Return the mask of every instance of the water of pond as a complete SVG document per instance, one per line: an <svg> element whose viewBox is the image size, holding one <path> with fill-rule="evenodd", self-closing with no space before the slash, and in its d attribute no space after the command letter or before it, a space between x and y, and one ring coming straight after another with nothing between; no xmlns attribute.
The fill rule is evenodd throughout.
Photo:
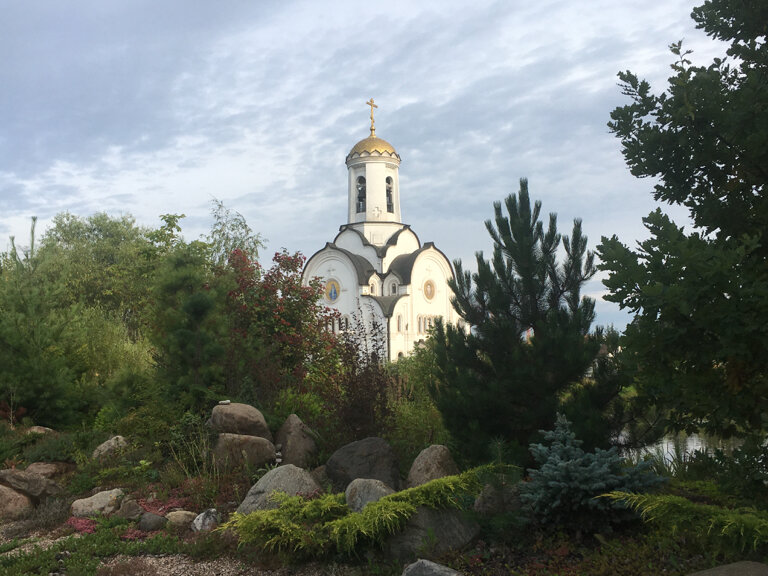
<svg viewBox="0 0 768 576"><path fill-rule="evenodd" d="M697 451L711 453L718 449L729 454L743 443L743 440L733 438L725 440L712 436L701 434L693 434L689 435L681 433L666 436L658 442L639 451L641 455L648 454L658 455L663 454L665 459L669 462L692 454Z"/></svg>

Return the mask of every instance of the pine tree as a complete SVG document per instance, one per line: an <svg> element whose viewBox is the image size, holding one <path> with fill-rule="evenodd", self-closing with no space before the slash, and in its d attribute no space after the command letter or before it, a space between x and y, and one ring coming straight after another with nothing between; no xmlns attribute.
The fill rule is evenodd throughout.
<svg viewBox="0 0 768 576"><path fill-rule="evenodd" d="M477 273L465 272L460 261L455 261L456 277L451 283L453 305L466 324L466 328L438 323L434 346L440 378L432 393L450 431L468 459L477 461L485 458L485 449L492 439L502 438L523 449L538 430L552 428L563 391L585 374L597 352L597 344L588 334L594 315L594 301L581 295L581 288L595 273L593 254L586 249L587 239L582 233L580 220L575 219L571 236L562 237L557 231L556 214L550 214L547 229L540 220L541 202L531 205L527 180L521 179L519 194L509 196L504 203L508 216L503 214L501 202L495 203L495 220L485 222L494 244L492 261L485 261L482 252L477 254ZM557 252L562 241L566 259L558 264Z"/></svg>

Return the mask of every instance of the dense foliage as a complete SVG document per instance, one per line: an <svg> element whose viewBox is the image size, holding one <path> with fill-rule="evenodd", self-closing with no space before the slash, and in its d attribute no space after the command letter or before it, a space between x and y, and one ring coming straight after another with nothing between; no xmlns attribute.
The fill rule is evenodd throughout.
<svg viewBox="0 0 768 576"><path fill-rule="evenodd" d="M132 218L96 214L87 218L59 214L36 247L34 222L28 250L12 249L0 257L0 414L10 424L25 417L37 424L63 428L89 422L114 432L139 416L148 435L158 431L159 421L188 410L203 411L223 396L251 402L271 411L279 391L292 390L299 394L325 386L337 386L340 381L337 338L324 328L331 314L318 303L319 285L301 285L303 257L282 252L275 255L273 267L264 270L256 259L261 242L239 215L215 203L212 232L203 240L185 242L180 235L180 215L162 215L162 225L154 229L137 226ZM327 402L336 394L324 389L323 399Z"/></svg>
<svg viewBox="0 0 768 576"><path fill-rule="evenodd" d="M768 322L768 247L765 240L768 218L768 9L765 3L710 0L692 11L694 20L709 36L728 43L727 58L716 58L707 66L695 66L680 42L671 46L676 59L666 93L654 95L649 84L627 71L619 75L624 92L632 102L613 111L609 128L620 138L627 163L633 175L658 179L653 192L657 200L686 207L693 225L690 232L674 222L659 208L643 220L651 236L634 250L621 243L617 237L604 238L598 249L610 294L607 298L636 313L623 343L638 364L637 383L639 394L649 405L669 410L672 426L689 430L703 428L718 434L764 433L768 428Z"/></svg>
<svg viewBox="0 0 768 576"><path fill-rule="evenodd" d="M518 194L506 198L506 216L499 201L494 205L495 219L485 223L494 243L493 259L489 262L477 253L477 273L465 272L460 261L455 262L456 278L449 283L454 294L452 304L468 327L437 324L434 348L440 383L432 388L435 400L454 438L465 455L476 461L488 457L485 448L493 438L503 438L520 447L526 446L537 430L552 428L563 392L585 375L598 351L598 342L588 334L594 316L594 301L581 295L581 287L595 272L592 253L587 251L580 220L575 220L571 236L562 237L557 231L556 214L550 214L546 231L540 218L541 202L530 203L527 181L522 179ZM562 243L565 253L564 262L558 262L557 252Z"/></svg>

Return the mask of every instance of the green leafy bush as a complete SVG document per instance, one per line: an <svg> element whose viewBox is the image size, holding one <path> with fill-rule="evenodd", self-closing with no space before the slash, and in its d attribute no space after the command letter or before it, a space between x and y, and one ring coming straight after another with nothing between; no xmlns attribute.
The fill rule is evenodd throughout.
<svg viewBox="0 0 768 576"><path fill-rule="evenodd" d="M711 453L697 451L692 454L687 464L685 476L692 479L710 479L715 480L723 492L747 500L764 509L768 509L768 446L763 446L763 438L747 438L742 446L733 450L730 454L722 450L718 449Z"/></svg>
<svg viewBox="0 0 768 576"><path fill-rule="evenodd" d="M50 462L59 461L74 462L77 449L72 435L68 434L48 434L38 439L34 444L26 446L23 451L24 460L30 463L35 462Z"/></svg>
<svg viewBox="0 0 768 576"><path fill-rule="evenodd" d="M610 525L629 519L626 508L618 501L598 497L603 494L616 490L633 491L647 491L658 485L663 479L649 472L647 463L641 463L636 466L625 466L615 448L587 453L581 449L581 442L576 439L566 418L559 414L554 431L543 432L545 444L530 444L530 451L540 468L529 469L530 481L521 485L521 501L528 506L533 520L540 524L594 530L607 529Z"/></svg>
<svg viewBox="0 0 768 576"><path fill-rule="evenodd" d="M411 355L400 359L390 368L394 375L389 395L389 416L390 422L383 437L389 442L396 454L401 466L401 472L406 475L411 464L420 451L433 444L451 444L451 439L442 417L434 401L429 394L429 386L436 381L436 369L434 365L434 354L430 346L419 346Z"/></svg>

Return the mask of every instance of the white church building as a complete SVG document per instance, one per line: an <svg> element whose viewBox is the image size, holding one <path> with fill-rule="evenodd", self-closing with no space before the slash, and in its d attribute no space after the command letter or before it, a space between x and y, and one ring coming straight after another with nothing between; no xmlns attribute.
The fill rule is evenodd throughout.
<svg viewBox="0 0 768 576"><path fill-rule="evenodd" d="M422 244L410 226L402 222L400 200L399 172L400 158L392 145L376 136L373 110L376 106L371 98L371 120L370 135L353 146L346 158L348 173L348 206L347 223L341 226L336 237L307 261L303 274L304 282L318 276L324 284L324 304L339 311L341 318L334 330L344 330L354 321L363 321L368 331L376 327L380 330L388 359L393 360L409 353L419 341L424 340L436 317L442 317L445 322L456 323L458 316L450 303L451 291L446 282L454 275L449 259L431 242Z"/></svg>

